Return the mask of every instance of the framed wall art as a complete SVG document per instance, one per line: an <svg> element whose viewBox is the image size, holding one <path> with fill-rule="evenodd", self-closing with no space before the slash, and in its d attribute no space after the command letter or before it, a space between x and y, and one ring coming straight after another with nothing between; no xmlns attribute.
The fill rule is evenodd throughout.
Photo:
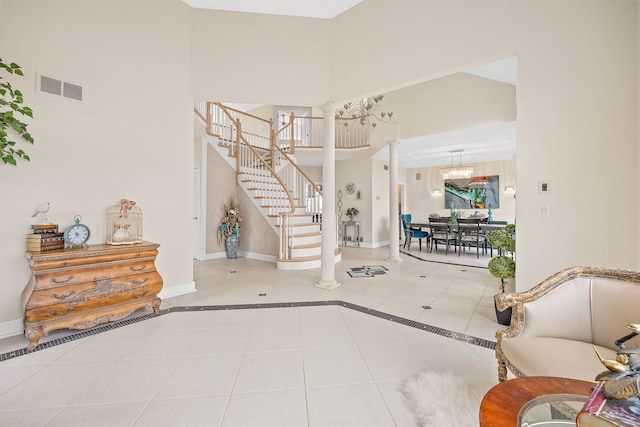
<svg viewBox="0 0 640 427"><path fill-rule="evenodd" d="M446 209L478 209L499 208L499 175L491 176L478 176L467 179L444 180L445 192L445 196L444 200Z"/></svg>

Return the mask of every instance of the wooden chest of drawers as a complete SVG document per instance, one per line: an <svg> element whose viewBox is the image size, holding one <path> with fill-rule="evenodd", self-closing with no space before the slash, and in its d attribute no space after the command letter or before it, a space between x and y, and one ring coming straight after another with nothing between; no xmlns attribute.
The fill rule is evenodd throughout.
<svg viewBox="0 0 640 427"><path fill-rule="evenodd" d="M34 350L42 336L59 329L87 329L102 323L121 320L142 307L150 307L157 315L161 301L157 295L162 289L163 281L155 266L158 244L144 242L139 244L115 246L105 245L91 245L85 248L52 250L48 252L26 252L32 271L32 275L22 294L22 303L25 310L25 334L29 341L28 351Z"/></svg>

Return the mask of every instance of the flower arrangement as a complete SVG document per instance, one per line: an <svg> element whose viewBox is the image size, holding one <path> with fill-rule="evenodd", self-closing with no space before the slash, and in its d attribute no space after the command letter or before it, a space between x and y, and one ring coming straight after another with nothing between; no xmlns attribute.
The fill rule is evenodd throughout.
<svg viewBox="0 0 640 427"><path fill-rule="evenodd" d="M359 212L359 210L353 207L351 207L346 210L346 215L351 219L353 219L353 217L357 216Z"/></svg>
<svg viewBox="0 0 640 427"><path fill-rule="evenodd" d="M224 214L220 221L221 222L218 228L217 233L218 243L225 242L228 236L234 235L239 236L240 223L244 220L240 214L240 209L238 204L231 198L228 203L224 205Z"/></svg>

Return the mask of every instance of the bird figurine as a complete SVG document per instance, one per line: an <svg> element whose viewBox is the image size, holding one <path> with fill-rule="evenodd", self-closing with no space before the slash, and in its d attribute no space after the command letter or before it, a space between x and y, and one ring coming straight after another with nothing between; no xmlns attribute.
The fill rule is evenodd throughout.
<svg viewBox="0 0 640 427"><path fill-rule="evenodd" d="M35 217L41 214L42 216L40 223L43 224L49 224L47 213L50 209L50 202L44 202L35 210L31 216L31 217Z"/></svg>
<svg viewBox="0 0 640 427"><path fill-rule="evenodd" d="M627 328L631 330L631 333L615 341L616 346L620 348L616 353L616 360L603 358L594 346L594 350L601 363L608 370L596 375L595 381L603 381L603 396L607 399L625 400L632 404L635 412L636 410L640 415L640 346L625 347L624 343L630 339L640 334L640 324L628 324Z"/></svg>

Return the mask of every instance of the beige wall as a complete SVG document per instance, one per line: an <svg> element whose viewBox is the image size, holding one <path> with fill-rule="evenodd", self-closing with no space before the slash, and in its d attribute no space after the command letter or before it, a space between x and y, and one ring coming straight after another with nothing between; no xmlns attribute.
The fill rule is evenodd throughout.
<svg viewBox="0 0 640 427"><path fill-rule="evenodd" d="M404 213L411 213L414 220L426 221L430 213L436 213L447 217L450 213L450 209L444 204L444 182L441 176L439 166L430 168L406 169L406 209ZM516 212L516 201L513 194L504 194L504 186L509 183L515 185L516 177L512 170L512 161L498 161L496 162L486 162L473 164L474 168L474 176L499 175L500 197L500 208L492 208L492 219L497 220L503 220L514 224ZM465 217L476 211L470 209L461 210ZM441 196L434 196L433 191L436 187L441 190ZM481 214L488 215L488 209L477 209ZM420 173L420 180L416 179L416 173Z"/></svg>
<svg viewBox="0 0 640 427"><path fill-rule="evenodd" d="M261 88L253 97L243 79L232 79L223 71L222 78L205 83L198 79L197 89L212 95L232 92L240 98L275 104L312 105L386 92L461 71L465 68L518 54L517 116L518 262L517 282L519 288L527 288L556 271L576 264L615 267L639 268L638 243L628 236L638 236L638 206L621 202L639 196L638 179L629 180L629 185L621 186L619 170L637 171L637 22L636 3L631 0L579 0L526 2L505 0L478 2L463 0L456 2L398 0L392 4L384 0L368 0L330 21L331 40L329 46L331 69L319 72L313 57L309 59L310 76L320 78L313 83L326 89L326 77L330 78L329 92L308 89L302 97L296 89L287 91L269 67L254 76L253 83L257 88L276 87L269 95ZM607 234L585 233L601 217L603 210L610 216L635 218L630 228L611 230ZM367 45L375 49L345 49L343 34L368 34ZM252 22L240 14L225 14L224 28ZM537 187L539 179L551 179L553 194L538 196ZM238 58L234 63L243 74L253 65L249 55ZM213 19L197 22L200 28L214 28L217 20ZM204 48L209 38L199 37L193 44ZM321 57L327 54L324 38L319 49ZM548 208L549 216L540 216L540 206ZM236 43L233 48L243 50L248 44ZM550 241L571 242L565 245L549 245ZM268 40L271 32L263 32L261 42ZM385 30L371 32L371 27ZM302 31L303 40L310 35ZM281 99L289 91L289 99Z"/></svg>
<svg viewBox="0 0 640 427"><path fill-rule="evenodd" d="M524 1L502 0L442 2L435 0L368 0L330 21L190 9L180 2L94 1L89 2L1 0L0 47L3 57L22 64L27 75L20 87L36 116L30 128L38 142L28 150L34 160L17 168L0 166L0 181L5 182L0 227L4 243L0 251L0 323L22 318L19 296L30 274L22 250L34 207L46 200L53 204L50 218L64 226L78 213L93 230L92 244L105 240L105 209L124 196L137 201L145 213L145 238L161 244L158 266L168 288L191 282L191 202L193 147L193 98L281 105L314 105L385 92L457 72L467 67L517 54L519 67L517 92L518 288L527 288L557 270L576 264L640 269L638 234L638 95L637 4L631 0L552 0ZM79 104L34 93L36 70L86 85L87 101ZM608 217L636 219L606 233L589 232L605 212ZM367 34L367 49L345 48L345 34ZM551 179L552 193L543 197L536 194L539 179ZM548 217L539 216L541 205L548 208Z"/></svg>
<svg viewBox="0 0 640 427"><path fill-rule="evenodd" d="M0 51L4 60L16 62L24 68L25 77L11 80L24 94L26 104L34 109L34 118L28 127L37 142L32 146L22 146L33 159L16 167L0 165L0 182L4 183L0 209L0 232L3 242L0 249L0 335L20 324L23 316L20 297L31 271L24 255L25 237L33 220L29 215L44 201L52 203L48 218L63 227L73 224L73 217L78 214L91 230L90 244L104 243L106 239L106 209L123 198L135 200L143 211L143 238L160 244L157 267L164 280L165 292L178 287L192 287L192 239L191 235L193 132L193 100L190 94L190 9L178 2L87 2L15 1L3 0L0 18ZM36 71L82 85L86 95L85 102L75 102L35 92Z"/></svg>
<svg viewBox="0 0 640 427"><path fill-rule="evenodd" d="M464 73L458 73L390 92L384 98L382 109L392 111L398 123L398 137L404 139L468 128L474 128L502 122L511 122L516 120L516 86L506 84Z"/></svg>

